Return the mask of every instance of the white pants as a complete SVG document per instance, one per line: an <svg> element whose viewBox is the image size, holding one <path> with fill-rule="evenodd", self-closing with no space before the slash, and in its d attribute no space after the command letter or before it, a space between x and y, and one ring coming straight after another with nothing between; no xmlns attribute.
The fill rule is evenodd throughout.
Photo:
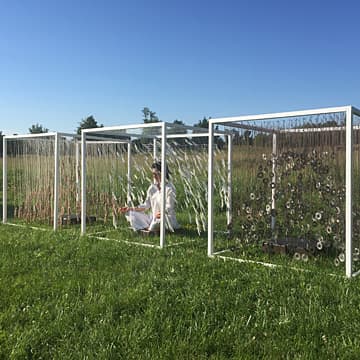
<svg viewBox="0 0 360 360"><path fill-rule="evenodd" d="M160 229L160 219L154 219L153 221L152 216L151 216L142 212L133 211L129 211L126 216L126 218L129 222L131 227L132 228L136 231L138 230L147 229L151 231L159 231Z"/></svg>

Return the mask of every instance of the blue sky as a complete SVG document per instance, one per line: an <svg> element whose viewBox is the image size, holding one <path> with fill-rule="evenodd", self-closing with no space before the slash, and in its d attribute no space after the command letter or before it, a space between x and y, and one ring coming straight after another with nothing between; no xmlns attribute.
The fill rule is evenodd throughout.
<svg viewBox="0 0 360 360"><path fill-rule="evenodd" d="M146 106L155 111L161 120L170 122L177 119L191 125L206 116L218 117L344 105L360 106L360 20L360 1L229 1L187 1L139 1L90 1L62 0L0 1L0 131L26 133L32 124L39 123L51 130L73 132L83 118L93 115L99 123L108 126L142 122L141 109Z"/></svg>

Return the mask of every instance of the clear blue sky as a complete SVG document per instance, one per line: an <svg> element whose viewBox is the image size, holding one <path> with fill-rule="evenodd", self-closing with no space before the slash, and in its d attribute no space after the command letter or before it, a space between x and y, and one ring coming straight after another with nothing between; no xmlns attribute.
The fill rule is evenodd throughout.
<svg viewBox="0 0 360 360"><path fill-rule="evenodd" d="M205 116L217 117L343 105L360 105L360 1L278 1L180 0L78 1L74 0L12 1L0 0L0 131L26 133L32 124L39 123L51 130L73 132L83 118L93 114L97 121L107 126L142 122L141 108L147 106L165 121L181 120L188 124L193 124Z"/></svg>

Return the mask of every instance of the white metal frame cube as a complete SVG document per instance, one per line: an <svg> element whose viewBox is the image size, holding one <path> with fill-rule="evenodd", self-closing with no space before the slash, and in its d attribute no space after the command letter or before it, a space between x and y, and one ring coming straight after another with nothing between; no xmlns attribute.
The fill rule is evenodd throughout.
<svg viewBox="0 0 360 360"><path fill-rule="evenodd" d="M318 109L286 112L239 116L234 117L209 119L209 136L208 181L208 248L207 250L208 256L212 257L217 255L214 251L214 220L213 216L214 206L214 145L214 135L216 125L237 124L241 124L242 129L247 126L243 123L249 121L279 119L326 114L345 113L345 122L346 144L345 186L346 190L345 209L345 269L346 277L350 278L359 275L360 271L354 273L352 261L353 257L352 241L353 227L352 216L353 168L353 116L360 116L360 111L352 106L345 106L341 107L325 108ZM273 140L273 152L276 153L276 134L274 131ZM273 191L272 196L272 207L275 208L275 198ZM271 266L275 266L274 264L270 264L262 263ZM316 129L310 129L307 131L316 131ZM274 218L271 225L274 226ZM240 259L242 262L247 260ZM231 163L231 157L228 162ZM290 129L283 131L291 131Z"/></svg>
<svg viewBox="0 0 360 360"><path fill-rule="evenodd" d="M3 215L2 222L5 224L17 225L9 222L8 219L8 213L7 209L8 203L8 176L7 165L8 161L7 149L8 141L15 140L34 140L46 138L54 138L54 182L53 187L54 191L53 214L53 230L58 230L59 202L60 174L59 162L60 154L60 142L61 138L72 138L76 145L76 166L79 167L79 149L77 141L79 137L78 135L59 132L48 132L48 133L17 135L7 135L3 137ZM76 170L77 178L76 180L77 184L77 188L80 189L78 174Z"/></svg>
<svg viewBox="0 0 360 360"><path fill-rule="evenodd" d="M173 124L164 122L156 122L158 123L138 124L106 127L91 129L86 129L82 130L81 153L81 200L81 215L81 233L85 234L87 229L86 224L86 214L87 210L86 195L86 146L89 137L101 139L111 139L112 134L121 133L125 136L137 138L142 136L134 133L134 129L159 129L159 134L147 135L146 138L153 138L153 158L157 159L159 154L161 159L162 168L164 168L167 161L166 147L168 139L207 137L209 136L207 129ZM163 200L160 223L160 237L159 246L155 246L139 242L133 243L139 245L148 246L163 249L166 245L164 220L165 218L165 203ZM127 175L128 179L128 195L130 194L131 179L132 175L131 168L132 164L131 157L131 148L132 140L128 141L128 161L127 165L128 169ZM162 171L161 183L162 199L165 199L165 184L166 174ZM157 141L161 141L161 153L157 154ZM229 206L227 210L228 218L228 222L232 220ZM231 135L227 135L230 142L229 150L231 153ZM216 135L224 135L224 134L217 130ZM231 191L229 197L231 200Z"/></svg>

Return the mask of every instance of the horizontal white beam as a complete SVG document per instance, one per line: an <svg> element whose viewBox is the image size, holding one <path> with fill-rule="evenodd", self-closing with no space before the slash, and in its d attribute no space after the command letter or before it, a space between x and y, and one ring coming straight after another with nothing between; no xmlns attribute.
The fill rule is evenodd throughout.
<svg viewBox="0 0 360 360"><path fill-rule="evenodd" d="M284 129L280 130L280 133L303 133L322 132L326 132L341 131L345 131L345 127L344 126L341 126L337 127L328 127L320 128L322 127L316 128L298 128ZM360 125L354 125L352 130L356 130L360 129Z"/></svg>
<svg viewBox="0 0 360 360"><path fill-rule="evenodd" d="M226 125L231 126L237 128L251 130L263 132L268 133L274 133L279 132L274 129L272 129L256 126L249 125L245 124L237 123L233 122Z"/></svg>
<svg viewBox="0 0 360 360"><path fill-rule="evenodd" d="M167 127L168 126L173 129L185 129L195 131L199 131L201 133L208 132L208 129L206 128L195 126L175 124L167 123Z"/></svg>
<svg viewBox="0 0 360 360"><path fill-rule="evenodd" d="M111 241L128 244L129 245L133 245L147 247L159 249L161 249L159 245L149 244L148 243L134 242L122 239L114 239L106 237L97 236L93 234L91 234L87 237L95 238L100 240Z"/></svg>
<svg viewBox="0 0 360 360"><path fill-rule="evenodd" d="M124 138L120 138L120 140L116 135L112 136L110 135L104 136L96 136L91 134L87 134L86 137L86 142L89 143L90 141L94 143L107 143L111 142L116 143L126 143L124 144L131 142L131 141L130 137L127 136L124 136ZM127 137L128 137L128 139L126 139Z"/></svg>
<svg viewBox="0 0 360 360"><path fill-rule="evenodd" d="M345 131L345 127L343 126L339 126L341 127L337 127L311 128L294 128L284 129L280 130L280 133L305 133L324 132L344 131Z"/></svg>
<svg viewBox="0 0 360 360"><path fill-rule="evenodd" d="M207 133L194 133L190 134L189 133L185 134L170 134L166 136L167 139L178 138L185 138L202 137L207 137L210 135ZM214 133L214 136L221 136L225 134L221 132L220 132L216 133ZM163 136L159 135L155 137L161 140L161 137ZM228 132L227 134L229 134Z"/></svg>
<svg viewBox="0 0 360 360"><path fill-rule="evenodd" d="M69 137L77 139L80 139L80 136L76 134L65 133L59 132L47 132L47 133L27 134L7 135L3 137L6 139L19 139L17 140L26 139L30 139L34 138L34 139L38 138L55 137L56 133L57 134L61 137Z"/></svg>
<svg viewBox="0 0 360 360"><path fill-rule="evenodd" d="M162 124L166 124L166 127L176 130L189 130L194 131L198 134L207 134L204 136L208 136L208 128L203 128L185 125L180 125L163 122L157 122L155 123L138 124L126 125L116 126L97 128L87 129L83 129L82 132L88 133L92 133L111 132L132 129L152 128L156 127L161 128ZM144 135L140 134L133 134L127 133L123 136L144 137ZM229 134L227 131L217 130L217 133L222 134ZM151 138L151 134L146 136Z"/></svg>
<svg viewBox="0 0 360 360"><path fill-rule="evenodd" d="M59 136L68 137L73 137L71 138L79 139L80 141L81 137L81 136L77 134L73 134L69 133L58 132Z"/></svg>
<svg viewBox="0 0 360 360"><path fill-rule="evenodd" d="M127 144L132 142L129 140L117 140L119 141L113 140L104 140L101 138L98 139L101 141L90 140L86 140L86 143L89 144L99 144L97 145L106 144Z"/></svg>
<svg viewBox="0 0 360 360"><path fill-rule="evenodd" d="M87 137L95 140L96 139L115 140L117 139L121 141L126 141L125 139L122 140L118 139L119 137L130 138L132 137L137 138L146 138L151 139L156 138L157 135L145 134L138 134L126 132L126 134L105 134L102 136L88 134ZM126 140L129 141L131 142L131 140Z"/></svg>
<svg viewBox="0 0 360 360"><path fill-rule="evenodd" d="M83 128L82 133L100 133L117 131L130 129L151 128L157 127L161 129L163 122L157 122L155 123L138 124L126 125L118 126L104 127L98 128L84 129ZM127 135L129 134L125 134L123 135Z"/></svg>
<svg viewBox="0 0 360 360"><path fill-rule="evenodd" d="M56 133L57 132L50 132L46 133L33 134L13 135L7 135L3 137L6 139L27 139L36 138L51 137L55 137Z"/></svg>
<svg viewBox="0 0 360 360"><path fill-rule="evenodd" d="M317 109L297 111L285 112L274 113L270 113L254 115L250 115L231 117L218 118L210 119L209 123L217 124L224 123L244 121L262 120L266 120L283 118L298 117L312 115L326 114L331 113L346 112L349 106L343 106L341 107L336 107Z"/></svg>

